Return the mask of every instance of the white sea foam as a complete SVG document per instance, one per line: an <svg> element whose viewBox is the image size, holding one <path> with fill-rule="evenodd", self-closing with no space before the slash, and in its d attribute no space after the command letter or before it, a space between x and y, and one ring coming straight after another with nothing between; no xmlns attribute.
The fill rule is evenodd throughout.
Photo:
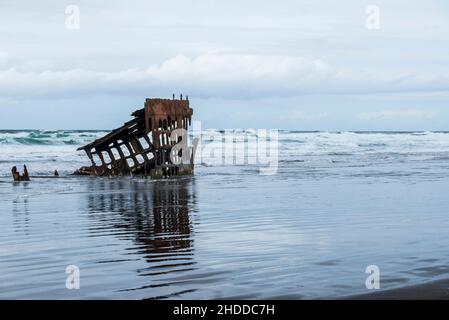
<svg viewBox="0 0 449 320"><path fill-rule="evenodd" d="M366 132L362 133L350 132L312 132L280 131L279 136L279 161L281 166L313 168L318 167L337 167L368 166L378 163L401 163L409 161L419 162L446 161L449 157L449 133L441 132L410 132L406 133L398 132ZM52 173L56 168L62 173L69 174L79 167L89 163L83 152L75 151L78 147L88 143L105 134L99 131L0 131L0 176L6 176L10 174L10 170L13 165L21 166L26 163L33 175L44 175ZM248 146L246 140L235 142L237 150L247 152L254 149L252 145ZM207 167L225 166L229 164L215 163ZM233 148L225 148L225 157L230 155L226 153L232 152ZM207 138L203 135L203 146L208 144ZM218 147L221 142L212 142ZM241 145L246 143L246 148Z"/></svg>

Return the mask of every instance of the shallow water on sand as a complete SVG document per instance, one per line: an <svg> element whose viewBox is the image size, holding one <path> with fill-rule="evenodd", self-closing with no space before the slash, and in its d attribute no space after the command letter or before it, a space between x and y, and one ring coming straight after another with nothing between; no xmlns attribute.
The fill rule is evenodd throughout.
<svg viewBox="0 0 449 320"><path fill-rule="evenodd" d="M13 299L29 298L33 299L120 298L126 299L171 298L199 299L208 298L290 298L334 298L365 293L366 266L378 265L381 272L381 290L449 278L449 200L447 193L449 182L449 134L427 133L422 135L382 134L378 136L346 134L342 137L324 133L289 133L281 136L278 174L269 176L259 175L255 167L243 166L197 166L195 176L166 181L123 178L96 178L63 176L57 179L35 177L28 183L12 183L5 169L0 181L0 298ZM80 267L80 290L66 290L66 268L69 264ZM45 160L35 162L45 174Z"/></svg>

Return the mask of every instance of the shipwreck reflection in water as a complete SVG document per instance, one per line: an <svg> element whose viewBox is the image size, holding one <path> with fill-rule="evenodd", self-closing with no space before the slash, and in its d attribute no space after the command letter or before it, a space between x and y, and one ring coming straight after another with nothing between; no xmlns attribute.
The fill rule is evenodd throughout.
<svg viewBox="0 0 449 320"><path fill-rule="evenodd" d="M12 199L13 224L15 232L21 232L28 236L30 227L30 218L29 199L30 198L18 195ZM20 188L19 192L25 190L29 187L29 182L13 182L13 188Z"/></svg>
<svg viewBox="0 0 449 320"><path fill-rule="evenodd" d="M90 228L92 236L97 236L101 234L112 234L116 237L123 240L132 240L135 246L128 251L136 252L146 260L146 266L137 270L139 275L152 277L161 280L161 276L174 273L180 273L195 270L193 256L193 233L192 214L195 210L195 187L193 178L166 180L162 181L96 178L89 181L88 206L88 212L95 220L95 226ZM159 285L140 285L135 288L122 289L124 291L147 289ZM160 286L166 286L165 280ZM170 296L177 295L172 292Z"/></svg>

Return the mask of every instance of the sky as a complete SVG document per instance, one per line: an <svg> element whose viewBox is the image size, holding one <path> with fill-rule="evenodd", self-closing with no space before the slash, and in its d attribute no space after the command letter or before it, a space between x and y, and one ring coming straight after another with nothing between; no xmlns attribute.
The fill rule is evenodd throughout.
<svg viewBox="0 0 449 320"><path fill-rule="evenodd" d="M449 2L441 0L416 1L390 0L278 0L220 0L109 1L98 0L48 1L0 0L0 129L112 129L129 120L131 112L142 107L146 97L171 98L173 93L188 95L194 111L194 119L201 121L203 128L251 128L340 131L363 130L449 130Z"/></svg>

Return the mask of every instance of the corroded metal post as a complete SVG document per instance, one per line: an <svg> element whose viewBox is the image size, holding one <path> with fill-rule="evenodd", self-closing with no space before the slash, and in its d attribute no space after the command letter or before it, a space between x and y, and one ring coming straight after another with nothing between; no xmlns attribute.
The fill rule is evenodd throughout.
<svg viewBox="0 0 449 320"><path fill-rule="evenodd" d="M11 170L14 181L30 181L30 179L26 165L24 165L23 174L22 176L19 171L18 171L16 166L13 167L12 170Z"/></svg>

